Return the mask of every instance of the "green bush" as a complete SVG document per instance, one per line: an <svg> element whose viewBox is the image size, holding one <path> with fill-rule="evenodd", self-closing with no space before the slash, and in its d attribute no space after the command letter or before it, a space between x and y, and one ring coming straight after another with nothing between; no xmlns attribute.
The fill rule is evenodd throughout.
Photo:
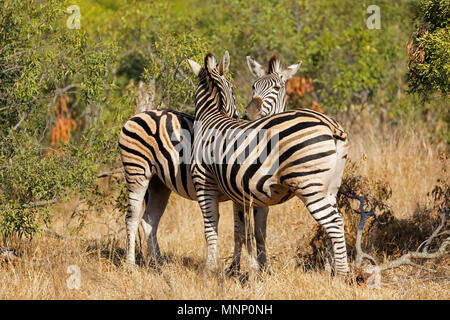
<svg viewBox="0 0 450 320"><path fill-rule="evenodd" d="M3 0L0 4L0 233L31 236L51 219L51 205L79 193L89 205L102 206L114 194L123 200L125 193L115 185L101 192L95 174L117 164L117 136L124 122L133 115L136 84L140 81L155 81L155 105L193 113L193 97L197 81L184 60L186 56L201 63L207 51L219 57L228 49L232 58L230 77L234 81L238 107L241 111L250 97L252 78L247 69L245 58L248 54L264 64L274 53L279 53L286 64L303 63L298 75L311 77L316 88L317 102L328 112L340 117L341 113L361 109L371 116L385 114L398 125L411 125L429 132L436 138L450 141L448 128L449 112L445 99L448 92L449 29L449 1L439 0L428 1L406 0L396 1L380 0L381 29L369 29L366 25L368 3L354 0L274 0L264 1L222 0L211 2L201 0L177 1L101 0L77 0L81 15L81 29L71 29L67 27L69 1ZM51 138L57 119L55 108L60 99L65 99L67 120L77 124L68 131L69 139L57 145ZM413 34L409 53L419 53L410 58L404 48ZM419 100L418 96L428 97L435 92L439 94L427 102ZM408 78L404 77L409 59ZM407 84L412 95L405 95ZM303 106L297 103L288 108Z"/></svg>

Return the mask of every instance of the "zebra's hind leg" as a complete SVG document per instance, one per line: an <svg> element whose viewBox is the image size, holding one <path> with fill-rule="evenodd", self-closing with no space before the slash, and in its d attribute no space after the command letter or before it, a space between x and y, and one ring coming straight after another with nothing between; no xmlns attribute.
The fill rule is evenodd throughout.
<svg viewBox="0 0 450 320"><path fill-rule="evenodd" d="M157 239L157 231L160 219L164 212L171 193L171 190L166 187L156 175L150 182L147 192L147 206L142 220L142 224L148 245L150 261L150 265L162 265L162 260Z"/></svg>
<svg viewBox="0 0 450 320"><path fill-rule="evenodd" d="M241 254L242 246L244 242L245 227L244 214L244 208L240 205L234 202L233 203L234 225L234 249L232 261L229 267L225 271L228 276L233 276L239 273L240 269Z"/></svg>
<svg viewBox="0 0 450 320"><path fill-rule="evenodd" d="M135 265L135 249L136 235L140 220L140 216L143 203L146 191L148 187L150 179L144 175L128 175L125 171L125 177L127 182L128 192L128 207L126 217L125 219L127 236L127 244L126 263L131 265Z"/></svg>
<svg viewBox="0 0 450 320"><path fill-rule="evenodd" d="M320 225L323 226L327 234L331 241L333 251L335 272L339 275L347 275L349 270L347 258L346 244L344 234L344 223L342 218L339 214L336 207L336 197L325 192L318 192L313 194L315 195L306 197L298 192L296 193L304 202L309 212Z"/></svg>
<svg viewBox="0 0 450 320"><path fill-rule="evenodd" d="M218 229L219 216L218 203L218 195L212 192L210 193L197 192L197 197L203 217L204 221L204 231L206 242L206 267L207 271L211 272L215 272L218 270L217 255ZM207 189L207 186L204 188Z"/></svg>
<svg viewBox="0 0 450 320"><path fill-rule="evenodd" d="M265 270L267 262L266 251L266 236L267 220L269 209L268 207L254 207L254 216L255 232L257 255L257 260L260 270Z"/></svg>

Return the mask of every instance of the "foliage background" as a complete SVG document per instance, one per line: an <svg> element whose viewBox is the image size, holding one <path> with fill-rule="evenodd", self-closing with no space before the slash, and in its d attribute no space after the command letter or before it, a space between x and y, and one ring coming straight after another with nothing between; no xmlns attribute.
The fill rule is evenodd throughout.
<svg viewBox="0 0 450 320"><path fill-rule="evenodd" d="M366 8L373 2L350 0L209 1L205 0L146 1L130 0L76 0L81 12L81 29L69 29L66 24L69 15L66 11L73 1L1 0L0 6L0 232L6 237L12 234L31 236L51 220L51 205L78 194L91 206L100 207L112 199L106 195L123 194L123 181L110 185L108 191L99 187L95 175L117 165L117 137L123 123L133 115L136 82L155 80L155 101L163 107L193 113L193 95L196 81L183 59L184 55L200 62L208 50L220 57L226 49L231 55L231 76L234 80L238 106L241 111L250 97L252 79L246 67L245 57L249 55L264 64L274 52L280 54L287 65L303 60L299 75L311 77L315 88L315 98L323 109L334 116L348 128L353 128L362 122L371 124L380 131L404 126L421 132L432 142L450 143L448 100L450 52L449 37L449 0L422 1L412 0L391 1L377 0L381 13L381 29L368 29ZM57 118L54 111L61 96L68 99L66 117L77 122L76 128L69 128L70 138L57 144L52 143L51 136ZM299 101L289 103L288 108L303 107Z"/></svg>

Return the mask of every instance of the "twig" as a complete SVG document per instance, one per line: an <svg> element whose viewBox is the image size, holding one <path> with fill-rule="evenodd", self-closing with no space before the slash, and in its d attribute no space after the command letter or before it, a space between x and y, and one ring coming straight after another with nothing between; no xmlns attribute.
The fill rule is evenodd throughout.
<svg viewBox="0 0 450 320"><path fill-rule="evenodd" d="M39 207L44 206L58 202L61 198L64 198L61 196L59 197L57 197L50 200L44 200L40 201L30 202L27 203L22 205L22 208Z"/></svg>
<svg viewBox="0 0 450 320"><path fill-rule="evenodd" d="M374 208L372 203L368 200L371 206L369 211L364 211L364 202L365 196L351 195L339 190L339 194L340 193L349 198L359 200L360 204L360 212L358 212L361 216L357 231L356 238L355 246L356 252L356 267L360 267L364 259L367 259L376 264L376 260L371 256L363 251L361 246L362 240L362 236L366 220L370 216L374 216Z"/></svg>
<svg viewBox="0 0 450 320"><path fill-rule="evenodd" d="M175 70L173 77L173 82L169 90L170 91L173 87L175 83L177 74L182 62L187 59L187 56L183 56L178 63L178 64ZM165 97L167 90L168 84L168 80L167 78L166 84L164 88L163 94L159 103L157 107L157 109L159 109Z"/></svg>
<svg viewBox="0 0 450 320"><path fill-rule="evenodd" d="M51 204L53 204L57 202L61 199L65 197L65 195L61 196L59 196L49 200L45 200L30 202L27 203L22 205L22 208L39 207L45 206ZM110 171L101 173L96 175L97 178L100 178L107 177L114 174L123 172L123 168L121 167Z"/></svg>
<svg viewBox="0 0 450 320"><path fill-rule="evenodd" d="M398 267L402 265L411 265L434 273L437 271L432 269L426 268L413 262L411 259L433 259L441 257L448 253L446 250L448 245L450 244L450 237L447 237L442 243L437 251L433 253L423 252L410 252L404 255L397 259L388 262L378 266L379 270L382 271Z"/></svg>
<svg viewBox="0 0 450 320"><path fill-rule="evenodd" d="M22 123L28 116L31 109L31 104L30 104L27 109L25 113L15 126L12 129L12 131L14 131L18 129Z"/></svg>
<svg viewBox="0 0 450 320"><path fill-rule="evenodd" d="M81 196L79 196L75 207L65 226L65 233L67 233L70 223L75 216L75 215L78 211L78 208L81 203Z"/></svg>
<svg viewBox="0 0 450 320"><path fill-rule="evenodd" d="M443 228L448 217L449 213L450 210L443 210L443 213L441 217L441 221L439 225L429 238L425 241L418 247L417 251L420 251L422 246L424 245L423 253L424 252L428 252L429 247L431 244L432 240L436 237L445 233L447 233L445 231L442 233L440 233L441 229Z"/></svg>
<svg viewBox="0 0 450 320"><path fill-rule="evenodd" d="M101 240L110 236L114 236L114 237L119 233L125 230L125 226L113 232L108 233L104 235L101 235L99 238L95 239L88 239L80 237L74 237L62 235L54 231L49 229L45 229L44 232L51 236L52 236L58 239L73 240L87 242L97 242Z"/></svg>
<svg viewBox="0 0 450 320"><path fill-rule="evenodd" d="M20 259L15 252L14 249L4 246L0 246L0 258L3 258L1 259L8 262Z"/></svg>
<svg viewBox="0 0 450 320"><path fill-rule="evenodd" d="M78 237L74 237L62 235L54 231L49 229L45 229L44 232L45 233L54 237L58 239L72 240L85 241L93 241L84 238Z"/></svg>
<svg viewBox="0 0 450 320"><path fill-rule="evenodd" d="M114 169L113 170L101 173L96 176L97 178L101 178L110 176L114 174L121 173L124 171L123 167L118 168Z"/></svg>

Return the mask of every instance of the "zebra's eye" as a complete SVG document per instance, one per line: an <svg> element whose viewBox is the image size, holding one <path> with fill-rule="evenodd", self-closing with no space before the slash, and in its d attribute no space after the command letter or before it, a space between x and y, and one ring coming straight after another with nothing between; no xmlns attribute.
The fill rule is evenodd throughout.
<svg viewBox="0 0 450 320"><path fill-rule="evenodd" d="M281 87L280 86L276 86L275 85L274 90L279 91Z"/></svg>

